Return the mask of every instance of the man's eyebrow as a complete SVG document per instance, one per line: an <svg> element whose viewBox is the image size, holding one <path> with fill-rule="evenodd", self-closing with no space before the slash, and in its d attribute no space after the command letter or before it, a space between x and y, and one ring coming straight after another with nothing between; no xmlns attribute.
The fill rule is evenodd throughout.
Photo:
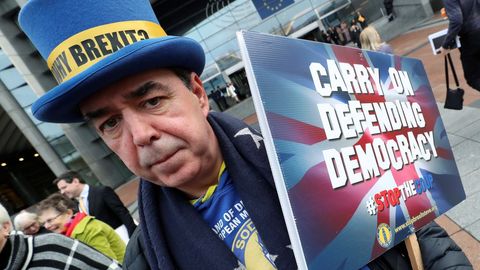
<svg viewBox="0 0 480 270"><path fill-rule="evenodd" d="M84 115L84 118L86 122L87 122L93 119L98 118L104 115L109 111L108 107L104 107L90 112L86 112Z"/></svg>
<svg viewBox="0 0 480 270"><path fill-rule="evenodd" d="M168 92L169 94L170 90L166 85L159 83L161 82L148 81L135 89L124 95L123 96L126 100L130 100L139 98L145 96L152 91L156 90ZM84 117L87 122L93 119L98 118L108 113L110 110L108 106L89 112L85 113Z"/></svg>
<svg viewBox="0 0 480 270"><path fill-rule="evenodd" d="M168 92L170 92L169 88L165 85L159 82L152 81L148 81L132 91L122 96L127 100L136 99L145 96L154 90L158 90Z"/></svg>

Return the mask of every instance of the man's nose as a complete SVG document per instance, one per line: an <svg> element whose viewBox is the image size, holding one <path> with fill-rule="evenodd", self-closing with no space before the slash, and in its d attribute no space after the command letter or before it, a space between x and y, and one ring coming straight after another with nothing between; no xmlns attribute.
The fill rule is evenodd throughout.
<svg viewBox="0 0 480 270"><path fill-rule="evenodd" d="M124 120L129 128L129 130L133 139L133 143L136 145L141 146L149 145L160 137L160 134L152 121L147 117L135 114L128 117L124 117Z"/></svg>

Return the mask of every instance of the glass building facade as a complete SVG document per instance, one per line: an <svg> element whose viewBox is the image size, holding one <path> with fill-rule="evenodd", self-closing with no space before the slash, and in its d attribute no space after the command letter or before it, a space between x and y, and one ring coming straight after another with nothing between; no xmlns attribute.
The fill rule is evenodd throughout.
<svg viewBox="0 0 480 270"><path fill-rule="evenodd" d="M235 0L217 11L212 3L212 8L206 7L207 18L183 35L196 40L201 44L206 54L206 66L201 77L208 94L218 87L225 84L226 75L230 77L240 94L244 96L250 96L246 78L242 71L243 65L236 37L236 32L243 29L270 34L315 40L319 40L320 31L339 25L342 21L349 22L356 17L355 11L360 11L366 16L367 20L373 21L381 17L382 13L383 2L378 0L365 1L357 0L312 0L294 1L268 17L262 19L253 0Z"/></svg>

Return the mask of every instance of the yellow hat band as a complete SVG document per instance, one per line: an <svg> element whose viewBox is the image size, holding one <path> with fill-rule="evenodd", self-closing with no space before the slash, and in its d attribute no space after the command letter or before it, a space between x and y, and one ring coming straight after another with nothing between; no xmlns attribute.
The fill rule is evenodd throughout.
<svg viewBox="0 0 480 270"><path fill-rule="evenodd" d="M121 49L126 46L141 40L166 36L165 32L159 24L148 21L123 21L99 26L82 31L67 39L58 45L50 54L47 60L48 66L59 84L64 82L85 70L106 56Z"/></svg>

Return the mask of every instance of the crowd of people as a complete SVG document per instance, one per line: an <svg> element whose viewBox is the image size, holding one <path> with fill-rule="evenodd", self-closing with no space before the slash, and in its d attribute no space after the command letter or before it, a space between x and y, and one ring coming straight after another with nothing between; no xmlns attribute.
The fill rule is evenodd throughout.
<svg viewBox="0 0 480 270"><path fill-rule="evenodd" d="M366 18L364 15L357 11L354 19L352 19L350 23L343 21L338 25L333 27L329 27L326 31L322 30L320 32L321 38L317 41L339 45L348 45L364 49L393 54L392 48L386 43L382 41L380 35L373 26L369 26Z"/></svg>
<svg viewBox="0 0 480 270"><path fill-rule="evenodd" d="M319 41L327 43L335 44L340 45L346 45L350 42L354 42L352 43L360 48L359 38L359 34L361 31L361 27L354 21L352 21L349 27L346 22L343 22L339 25L334 27L329 27L326 31L322 30L320 32L321 38Z"/></svg>
<svg viewBox="0 0 480 270"><path fill-rule="evenodd" d="M52 181L60 190L39 203L33 215L25 212L18 215L13 223L18 225L14 230L8 213L0 204L0 269L27 269L37 267L45 269L235 269L298 269L277 194L261 134L241 121L225 114L210 111L208 98L200 77L204 67L205 56L201 44L186 37L168 36L162 31L148 0L83 0L73 9L68 1L49 1L33 0L26 3L19 15L20 25L42 55L49 55L53 48L47 40L59 42L77 42L69 37L80 33L86 38L98 39L98 29L113 24L130 29L134 28L136 20L142 19L142 27L148 24L148 38L111 52L98 62L86 63L73 77L51 90L32 105L34 116L43 121L62 123L88 121L111 150L116 153L129 169L141 178L138 193L138 205L141 226L137 227L118 197L111 189L88 186L75 171L64 174ZM472 269L468 259L442 228L432 222L417 232L425 269ZM399 244L367 265L362 269L409 269L410 264L405 245ZM240 223L226 235L217 226L224 215L235 215L230 209L242 208ZM236 248L243 244L250 247L247 259L247 249ZM248 228L248 235L235 236L242 234L241 228ZM42 27L53 30L48 32L38 31ZM230 95L236 102L234 89ZM120 238L126 232L128 240Z"/></svg>
<svg viewBox="0 0 480 270"><path fill-rule="evenodd" d="M357 11L355 17L349 22L343 21L338 25L329 27L325 30L320 30L320 36L317 41L328 43L340 45L346 45L351 43L361 49L360 39L360 32L368 26L367 19L364 15Z"/></svg>
<svg viewBox="0 0 480 270"><path fill-rule="evenodd" d="M4 207L0 203L0 221L4 223L5 243L0 243L0 258L4 259L0 265L0 269L15 269L19 266L28 265L35 262L35 259L27 257L21 260L6 255L14 251L18 245L17 241L26 241L26 255L30 247L34 253L36 245L44 244L39 242L54 233L65 237L53 236L54 241L59 245L77 246L82 243L78 250L79 254L86 254L100 261L96 265L96 261L88 262L83 262L91 268L98 265L102 270L104 266L120 269L124 258L127 244L136 227L135 222L129 212L120 200L118 196L110 187L102 186L91 186L85 183L76 171L67 171L51 182L58 187L59 192L52 194L37 204L15 215L12 223ZM52 265L59 263L52 254L44 265ZM59 261L69 254L58 255ZM36 243L28 247L29 241ZM64 237L78 241L65 240ZM3 249L1 245L7 245ZM39 254L37 258L42 258Z"/></svg>
<svg viewBox="0 0 480 270"><path fill-rule="evenodd" d="M217 86L214 91L213 91L207 96L212 99L214 99L213 100L217 106L219 111L224 111L235 104L236 104L240 102L239 95L234 85L230 82L229 82L225 85L221 86Z"/></svg>
<svg viewBox="0 0 480 270"><path fill-rule="evenodd" d="M31 269L92 269L115 270L122 269L121 265L119 261L104 254L96 249L97 247L63 234L43 231L34 233L25 229L24 233L13 226L10 216L4 206L0 204L0 269L10 270Z"/></svg>

